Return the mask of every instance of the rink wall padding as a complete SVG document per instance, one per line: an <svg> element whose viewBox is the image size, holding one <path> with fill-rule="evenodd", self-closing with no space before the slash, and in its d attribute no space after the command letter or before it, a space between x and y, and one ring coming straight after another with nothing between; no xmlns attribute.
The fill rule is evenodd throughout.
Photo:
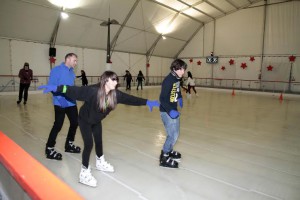
<svg viewBox="0 0 300 200"><path fill-rule="evenodd" d="M59 179L51 172L45 167L31 156L12 140L0 131L0 162L11 176L18 184L14 185L20 185L24 191L31 199L56 200L63 200L70 199L75 200L84 199L81 197L67 185ZM1 184L9 184L9 181L2 180L6 177L3 169L0 174ZM11 191L8 193L15 193L15 191ZM3 196L4 194L0 195Z"/></svg>

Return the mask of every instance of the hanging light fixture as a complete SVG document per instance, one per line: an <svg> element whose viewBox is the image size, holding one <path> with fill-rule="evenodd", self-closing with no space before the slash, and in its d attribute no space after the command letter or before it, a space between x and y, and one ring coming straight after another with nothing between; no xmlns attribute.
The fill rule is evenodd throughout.
<svg viewBox="0 0 300 200"><path fill-rule="evenodd" d="M119 24L119 22L114 19L110 20L110 18L108 18L108 21L104 21L99 25L102 26L106 26L108 27L107 40L107 54L106 63L111 63L110 45L110 25L113 24Z"/></svg>

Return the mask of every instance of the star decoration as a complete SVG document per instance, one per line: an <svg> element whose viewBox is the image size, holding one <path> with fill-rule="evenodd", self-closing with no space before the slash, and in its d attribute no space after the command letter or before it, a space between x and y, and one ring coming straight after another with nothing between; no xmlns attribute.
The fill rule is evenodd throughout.
<svg viewBox="0 0 300 200"><path fill-rule="evenodd" d="M252 62L255 60L254 56L251 56L250 59L251 63Z"/></svg>
<svg viewBox="0 0 300 200"><path fill-rule="evenodd" d="M247 64L246 63L242 63L241 66L241 68L245 69L246 67L247 69Z"/></svg>
<svg viewBox="0 0 300 200"><path fill-rule="evenodd" d="M199 60L198 62L197 60L197 65L201 65L202 62Z"/></svg>
<svg viewBox="0 0 300 200"><path fill-rule="evenodd" d="M229 64L232 65L234 64L234 60L232 59L230 59Z"/></svg>
<svg viewBox="0 0 300 200"><path fill-rule="evenodd" d="M224 71L226 69L225 66L222 66L221 69L222 70Z"/></svg>
<svg viewBox="0 0 300 200"><path fill-rule="evenodd" d="M268 71L272 71L273 70L273 66L270 65L267 67Z"/></svg>
<svg viewBox="0 0 300 200"><path fill-rule="evenodd" d="M193 59L189 59L189 62L192 63L193 61Z"/></svg>
<svg viewBox="0 0 300 200"><path fill-rule="evenodd" d="M56 60L54 57L50 57L49 59L50 63L53 63L54 64Z"/></svg>
<svg viewBox="0 0 300 200"><path fill-rule="evenodd" d="M292 55L293 56L289 56L289 60L290 62L294 62L296 58L296 57Z"/></svg>

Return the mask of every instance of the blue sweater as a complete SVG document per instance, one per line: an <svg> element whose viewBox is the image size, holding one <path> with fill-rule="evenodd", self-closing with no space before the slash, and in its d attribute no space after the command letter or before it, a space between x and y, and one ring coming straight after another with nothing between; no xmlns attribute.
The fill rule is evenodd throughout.
<svg viewBox="0 0 300 200"><path fill-rule="evenodd" d="M55 86L63 85L74 86L74 82L76 77L74 71L74 70L72 67L70 68L65 65L63 61L61 64L55 67L51 70L49 79L48 84L51 85L57 85ZM53 104L57 106L63 107L68 107L75 106L76 104L76 100L73 100L67 97L65 97L65 95L59 92L53 92ZM62 106L58 100L62 98L65 99L67 102L68 106Z"/></svg>

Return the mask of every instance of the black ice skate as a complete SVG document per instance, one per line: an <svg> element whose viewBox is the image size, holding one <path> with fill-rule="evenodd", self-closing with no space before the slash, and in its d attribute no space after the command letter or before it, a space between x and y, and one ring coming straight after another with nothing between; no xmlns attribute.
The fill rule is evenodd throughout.
<svg viewBox="0 0 300 200"><path fill-rule="evenodd" d="M164 154L162 150L160 157L160 165L161 167L174 168L178 168L178 162L172 159L173 158L168 155L170 154Z"/></svg>
<svg viewBox="0 0 300 200"><path fill-rule="evenodd" d="M181 156L181 154L179 152L171 150L173 151L169 152L169 156L174 160L178 162L180 162Z"/></svg>
<svg viewBox="0 0 300 200"><path fill-rule="evenodd" d="M68 141L70 142L66 142L65 147L65 152L74 153L80 153L81 152L81 148L75 145L74 145L72 141Z"/></svg>
<svg viewBox="0 0 300 200"><path fill-rule="evenodd" d="M59 153L54 150L54 147L46 147L45 151L46 157L46 158L54 160L62 160L62 154Z"/></svg>

